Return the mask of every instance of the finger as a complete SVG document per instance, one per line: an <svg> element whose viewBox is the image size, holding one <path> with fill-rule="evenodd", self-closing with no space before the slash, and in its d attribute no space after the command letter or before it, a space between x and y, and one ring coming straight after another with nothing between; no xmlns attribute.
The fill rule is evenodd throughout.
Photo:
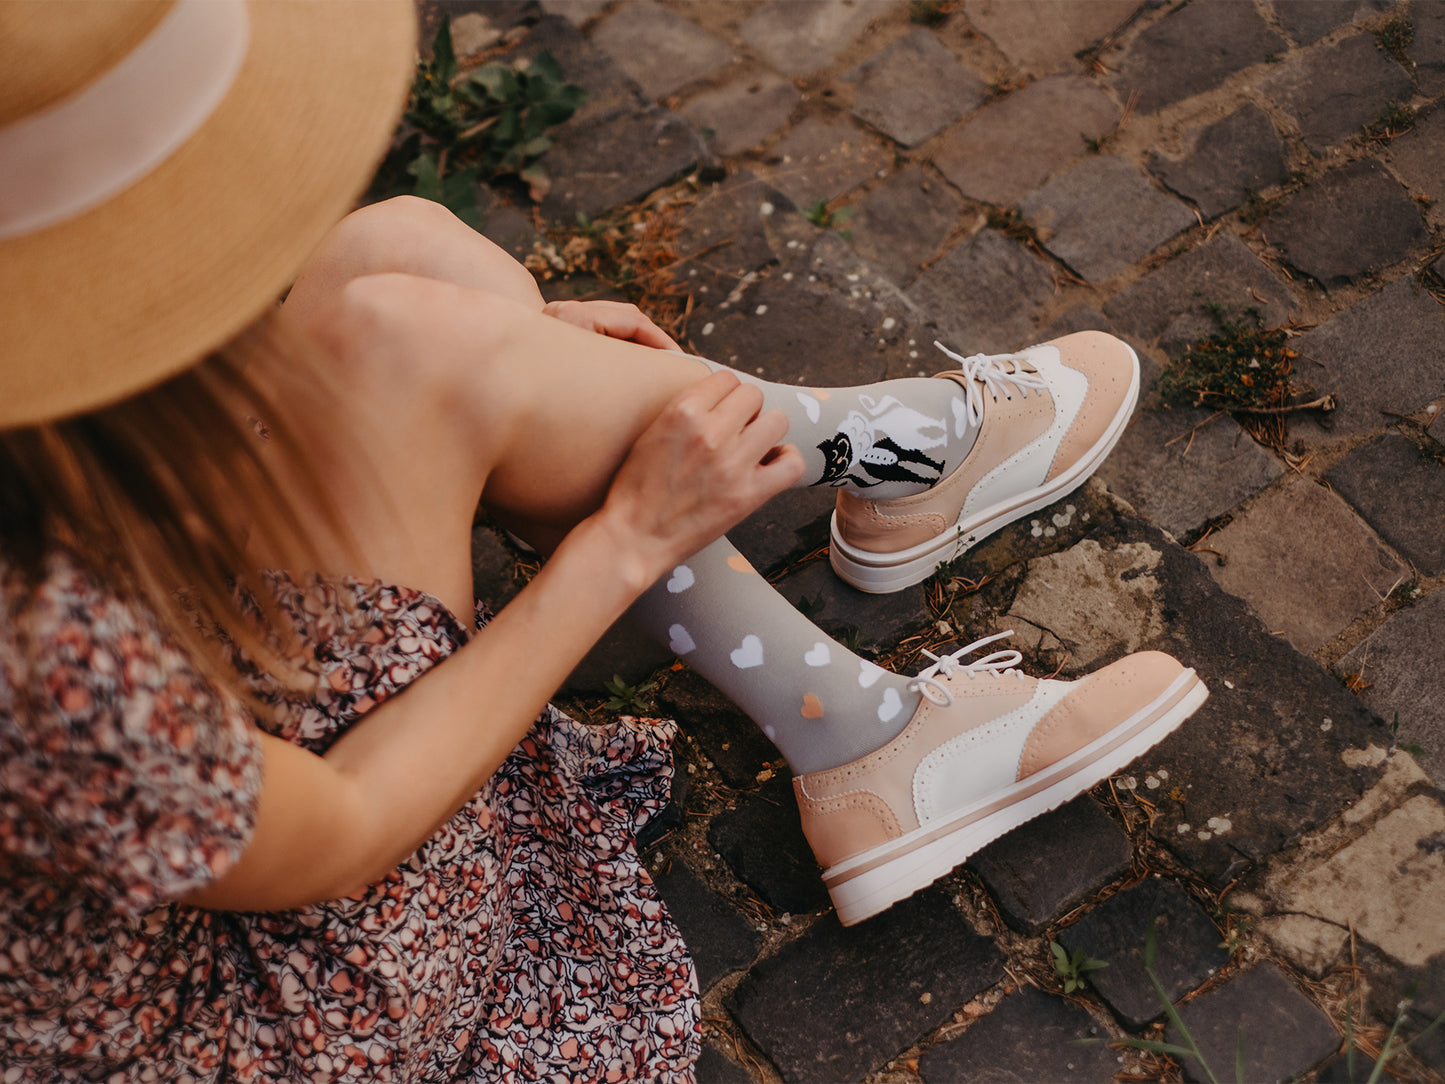
<svg viewBox="0 0 1445 1084"><path fill-rule="evenodd" d="M736 386L714 406L712 412L718 425L731 434L741 434L759 417L764 401L763 392L755 386L739 380Z"/></svg>
<svg viewBox="0 0 1445 1084"><path fill-rule="evenodd" d="M737 375L727 370L717 370L682 391L665 408L689 416L696 414L700 416L711 412L734 390L742 385Z"/></svg>

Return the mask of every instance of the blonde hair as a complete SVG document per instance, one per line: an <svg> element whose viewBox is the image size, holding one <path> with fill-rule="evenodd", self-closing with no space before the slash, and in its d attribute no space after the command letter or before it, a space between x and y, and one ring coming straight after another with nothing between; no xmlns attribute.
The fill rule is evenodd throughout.
<svg viewBox="0 0 1445 1084"><path fill-rule="evenodd" d="M32 583L43 575L46 555L58 546L67 548L90 573L121 597L147 605L208 677L237 690L236 675L215 635L218 630L255 660L285 679L294 638L278 616L270 594L246 555L248 541L313 565L314 539L267 460L278 455L287 462L307 504L340 539L345 537L334 507L306 467L296 443L249 374L279 363L311 366L311 348L277 310L272 309L201 363L153 388L105 408L53 422L0 431L0 551Z"/></svg>

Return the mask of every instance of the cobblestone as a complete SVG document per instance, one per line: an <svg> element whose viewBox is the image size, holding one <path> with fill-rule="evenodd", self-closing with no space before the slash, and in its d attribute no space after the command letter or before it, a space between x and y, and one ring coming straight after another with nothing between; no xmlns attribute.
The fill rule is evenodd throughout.
<svg viewBox="0 0 1445 1084"><path fill-rule="evenodd" d="M756 964L729 1000L735 1014L754 1042L767 1053L786 1081L832 1084L841 1080L857 1080L948 1019L953 1009L1002 978L1002 959L990 941L975 934L952 907L946 893L932 888L851 930L826 917L772 957ZM879 1013L879 1005L891 1006L888 1013Z"/></svg>
<svg viewBox="0 0 1445 1084"><path fill-rule="evenodd" d="M1407 101L1414 95L1410 75L1388 55L1378 48L1370 34L1361 34L1305 54L1299 64L1289 66L1265 83L1266 91L1297 120L1306 145L1318 155L1347 137L1358 135L1364 126L1378 119L1389 104Z"/></svg>
<svg viewBox="0 0 1445 1084"><path fill-rule="evenodd" d="M1211 564L1210 571L1224 589L1247 599L1269 628L1288 639L1299 651L1310 654L1379 602L1408 572L1343 501L1312 481L1301 480L1267 493L1241 517L1212 535L1209 543L1225 560Z"/></svg>
<svg viewBox="0 0 1445 1084"><path fill-rule="evenodd" d="M944 1084L977 1080L1035 1082L1111 1079L1119 1068L1118 1055L1105 1044L1109 1037L1086 1012L1064 1000L1026 986L1005 997L988 1015L977 1021L958 1039L932 1047L919 1062L919 1076L928 1084Z"/></svg>
<svg viewBox="0 0 1445 1084"><path fill-rule="evenodd" d="M1283 182L1289 177L1289 167L1284 145L1266 114L1251 102L1227 116L1195 132L1188 152L1179 159L1154 152L1149 155L1149 169L1172 189L1196 204L1206 219L1212 219L1242 204L1251 192L1260 192Z"/></svg>
<svg viewBox="0 0 1445 1084"><path fill-rule="evenodd" d="M982 109L946 137L934 156L935 165L966 197L1001 205L1012 204L1043 182L1052 172L1085 152L1087 139L1098 139L1118 124L1121 112L1110 97L1095 84L1077 75L1065 74L1042 79L1010 93Z"/></svg>
<svg viewBox="0 0 1445 1084"><path fill-rule="evenodd" d="M1437 664L1441 631L1445 626L1445 597L1437 593L1392 614L1378 629L1337 662L1335 669L1343 676L1355 676L1367 686L1360 693L1362 701L1382 718L1392 722L1392 737L1419 747L1422 766L1439 782L1445 783L1445 744L1440 740L1445 731L1445 676Z"/></svg>
<svg viewBox="0 0 1445 1084"><path fill-rule="evenodd" d="M1237 1064L1242 1065L1243 1081L1277 1081L1291 1079L1320 1063L1339 1048L1339 1036L1327 1017L1273 965L1265 963L1233 978L1180 1008L1180 1016L1217 1079L1227 1079ZM1207 1079L1199 1065L1191 1060L1185 1063L1186 1078L1197 1081ZM1181 1044L1183 1037L1171 1027L1168 1041ZM1236 1062L1236 1050L1242 1051L1242 1059Z"/></svg>
<svg viewBox="0 0 1445 1084"><path fill-rule="evenodd" d="M1428 453L1399 432L1387 432L1354 450L1326 474L1327 481L1389 543L1427 576L1445 574L1445 538L1430 517L1420 516L1421 508L1445 508L1445 465L1440 461L1438 447Z"/></svg>
<svg viewBox="0 0 1445 1084"><path fill-rule="evenodd" d="M691 170L706 153L699 137L681 117L666 110L643 107L620 112L595 124L570 126L560 132L546 162L555 183L542 202L542 213L550 219L573 223L578 212L593 217L614 206L637 200L661 185Z"/></svg>
<svg viewBox="0 0 1445 1084"><path fill-rule="evenodd" d="M702 133L713 150L720 155L733 155L756 147L784 125L801 99L801 94L792 83L772 73L763 71L737 78L720 88L691 99L681 111Z"/></svg>
<svg viewBox="0 0 1445 1084"><path fill-rule="evenodd" d="M959 353L996 352L1017 349L1032 339L1037 317L1054 292L1053 274L1046 263L995 229L985 229L953 247L916 279L907 296L936 319L943 338Z"/></svg>
<svg viewBox="0 0 1445 1084"><path fill-rule="evenodd" d="M1405 189L1373 160L1362 160L1325 175L1296 194L1263 222L1263 230L1271 242L1282 250L1289 262L1327 287L1390 265L1425 238L1425 228L1418 208Z"/></svg>
<svg viewBox="0 0 1445 1084"><path fill-rule="evenodd" d="M1445 198L1445 109L1438 108L1418 121L1415 129L1392 142L1388 152L1388 159L1395 172L1410 188L1433 202L1438 202Z"/></svg>
<svg viewBox="0 0 1445 1084"><path fill-rule="evenodd" d="M1287 285L1233 234L1222 233L1202 245L1166 263L1115 295L1103 309L1119 330L1148 342L1156 341L1172 355L1187 345L1219 330L1218 321L1207 311L1206 306L1219 306L1227 318L1235 321L1254 309L1265 327L1278 327L1289 321L1299 306Z"/></svg>
<svg viewBox="0 0 1445 1084"><path fill-rule="evenodd" d="M859 84L853 108L854 115L905 147L918 145L984 102L985 82L960 62L926 29L920 28L893 43L863 64L850 78L856 78Z"/></svg>
<svg viewBox="0 0 1445 1084"><path fill-rule="evenodd" d="M756 930L739 911L728 906L683 860L663 853L660 870L654 866L654 880L687 945L696 965L700 987L705 991L728 973L744 968L754 960L760 940Z"/></svg>
<svg viewBox="0 0 1445 1084"><path fill-rule="evenodd" d="M1272 31L1253 5L1221 0L1207 0L1183 6L1145 30L1117 63L1121 72L1115 83L1122 97L1138 93L1138 109L1149 114L1180 100L1212 89L1233 74L1287 50L1286 42Z"/></svg>
<svg viewBox="0 0 1445 1084"><path fill-rule="evenodd" d="M662 98L697 80L704 79L728 63L731 55L727 45L689 20L662 7L651 0L630 0L594 27L591 37L593 43L605 51L642 89L650 99Z"/></svg>
<svg viewBox="0 0 1445 1084"><path fill-rule="evenodd" d="M964 7L971 24L996 44L1016 69L1029 75L1042 76L1074 67L1077 54L1101 41L1128 21L1141 5L1141 0L1092 0L1088 3L1078 3L1071 0L966 0Z"/></svg>
<svg viewBox="0 0 1445 1084"><path fill-rule="evenodd" d="M826 66L862 32L875 13L864 0L769 0L742 24L741 38L778 72L787 76L805 76Z"/></svg>
<svg viewBox="0 0 1445 1084"><path fill-rule="evenodd" d="M801 122L769 152L766 165L758 171L802 208L809 208L819 200L829 202L875 176L889 164L889 155L877 140L856 128L844 117L826 120L810 118Z"/></svg>
<svg viewBox="0 0 1445 1084"><path fill-rule="evenodd" d="M862 200L847 225L857 251L900 285L906 285L921 264L933 254L951 231L961 209L962 201L950 187L937 181L921 168L913 167L896 173Z"/></svg>
<svg viewBox="0 0 1445 1084"><path fill-rule="evenodd" d="M1413 5L1409 15L1414 31L1414 39L1405 51L1412 63L1421 92L1432 96L1445 92L1445 8L1435 2Z"/></svg>
<svg viewBox="0 0 1445 1084"><path fill-rule="evenodd" d="M1084 796L1030 822L982 850L970 860L970 866L980 875L1010 926L1033 935L1060 918L1100 888L1129 870L1133 851L1126 833L1091 799Z"/></svg>
<svg viewBox="0 0 1445 1084"><path fill-rule="evenodd" d="M1297 0L1274 0L1274 11L1283 29L1297 43L1306 44L1314 42L1339 27L1375 11L1382 10L1388 6L1387 0Z"/></svg>
<svg viewBox="0 0 1445 1084"><path fill-rule="evenodd" d="M1220 944L1220 932L1201 907L1173 881L1150 878L1109 898L1059 935L1059 941L1070 954L1082 950L1087 957L1108 963L1107 967L1087 973L1090 984L1126 1026L1137 1030L1165 1012L1144 970L1144 952L1151 927L1160 950L1153 969L1171 1000L1199 986L1228 961L1228 956Z"/></svg>
<svg viewBox="0 0 1445 1084"><path fill-rule="evenodd" d="M1115 493L1167 531L1178 537L1189 535L1253 497L1283 473L1280 461L1259 445L1229 416L1203 409L1167 408L1140 411L1097 476Z"/></svg>
<svg viewBox="0 0 1445 1084"><path fill-rule="evenodd" d="M1313 446L1377 430L1402 415L1412 415L1424 409L1445 385L1445 354L1439 347L1445 332L1445 309L1411 277L1406 275L1297 339L1294 344L1301 357L1295 371L1321 391L1333 394L1340 406L1322 421L1304 416L1291 424L1291 435ZM1408 365L1398 364L1401 358L1411 359Z"/></svg>
<svg viewBox="0 0 1445 1084"><path fill-rule="evenodd" d="M1091 283L1101 282L1120 272L1196 222L1192 213L1178 200L1155 189L1138 169L1114 155L1093 156L1026 196L1019 204L1019 210L1037 231L1043 246Z"/></svg>

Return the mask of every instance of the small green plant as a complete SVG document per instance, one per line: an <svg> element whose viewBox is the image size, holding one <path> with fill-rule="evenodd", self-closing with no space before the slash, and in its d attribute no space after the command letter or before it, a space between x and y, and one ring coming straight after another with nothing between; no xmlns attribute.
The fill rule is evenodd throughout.
<svg viewBox="0 0 1445 1084"><path fill-rule="evenodd" d="M1366 137L1377 142L1386 143L1409 131L1415 127L1416 115L1413 109L1406 105L1398 102L1391 102L1377 119L1363 128Z"/></svg>
<svg viewBox="0 0 1445 1084"><path fill-rule="evenodd" d="M604 687L611 696L602 705L605 710L633 713L642 713L652 710L652 704L649 695L659 687L656 681L648 681L635 686L628 684L619 674L614 674L613 678L603 683Z"/></svg>
<svg viewBox="0 0 1445 1084"><path fill-rule="evenodd" d="M1376 32L1375 37L1380 48L1388 52L1402 63L1408 63L1406 50L1413 41L1415 33L1414 28L1408 17L1402 14L1393 18Z"/></svg>
<svg viewBox="0 0 1445 1084"><path fill-rule="evenodd" d="M1058 941L1051 941L1050 946L1055 974L1063 983L1064 993L1069 994L1081 989L1086 985L1088 973L1108 967L1108 962L1088 957L1082 949L1076 949L1071 955Z"/></svg>
<svg viewBox="0 0 1445 1084"><path fill-rule="evenodd" d="M853 206L844 206L830 211L826 200L820 198L803 212L805 217L818 228L837 230L846 239L851 240L851 233L842 227L851 218L855 210Z"/></svg>
<svg viewBox="0 0 1445 1084"><path fill-rule="evenodd" d="M528 63L491 62L469 72L460 72L452 42L449 17L441 20L430 57L419 62L404 119L415 131L389 154L378 176L379 196L404 191L442 203L465 220L477 224L476 182L513 175L526 185L532 199L541 200L551 182L538 160L553 144L546 131L571 117L587 96L584 89L566 82L555 59L544 50Z"/></svg>
<svg viewBox="0 0 1445 1084"><path fill-rule="evenodd" d="M1214 318L1219 330L1189 345L1174 357L1156 385L1164 402L1228 412L1259 442L1282 453L1288 445L1288 415L1308 409L1327 412L1336 409L1336 401L1331 394L1316 395L1309 387L1296 388L1290 377L1296 352L1288 346L1289 334L1283 328L1266 329L1257 310L1247 309L1241 317L1229 317L1221 306L1204 302L1200 306Z"/></svg>
<svg viewBox="0 0 1445 1084"><path fill-rule="evenodd" d="M1398 712L1395 712L1390 727L1395 747L1418 758L1425 756L1425 748L1415 743L1399 740L1400 721Z"/></svg>

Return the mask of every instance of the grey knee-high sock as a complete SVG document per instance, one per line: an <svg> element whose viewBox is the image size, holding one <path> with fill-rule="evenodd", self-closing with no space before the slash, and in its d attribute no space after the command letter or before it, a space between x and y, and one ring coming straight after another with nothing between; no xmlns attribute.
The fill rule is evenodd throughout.
<svg viewBox="0 0 1445 1084"><path fill-rule="evenodd" d="M977 434L969 420L963 389L950 379L904 378L844 388L811 388L772 383L731 369L743 380L763 390L766 409L781 409L790 419L788 438L803 454L808 466L799 485L844 487L873 499L890 499L925 490L950 473L970 452ZM728 368L699 357L712 370Z"/></svg>
<svg viewBox="0 0 1445 1084"><path fill-rule="evenodd" d="M743 709L777 746L795 773L808 773L842 765L879 748L903 730L920 701L920 694L908 688L909 679L882 669L831 640L782 597L724 537L699 551L650 588L630 610L632 617Z"/></svg>

